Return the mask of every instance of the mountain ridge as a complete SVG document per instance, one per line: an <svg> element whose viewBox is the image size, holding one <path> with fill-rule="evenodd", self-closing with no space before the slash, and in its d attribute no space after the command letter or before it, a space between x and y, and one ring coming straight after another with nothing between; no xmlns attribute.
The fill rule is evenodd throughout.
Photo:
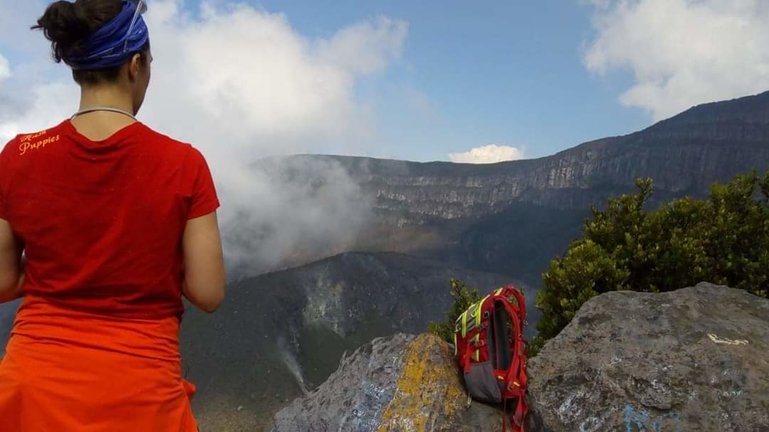
<svg viewBox="0 0 769 432"><path fill-rule="evenodd" d="M579 234L592 206L602 207L610 197L634 191L636 178L651 177L656 188L650 202L653 206L684 196L705 197L713 183L726 183L735 176L754 170L769 170L769 91L754 96L700 105L634 133L589 141L546 157L479 165L444 162L414 162L353 156L301 155L264 159L253 166L298 182L324 184L311 169L313 160L340 170L358 191L357 200L371 202L372 214L354 240L341 244L324 244L322 249L330 255L348 250L395 251L431 258L444 259L453 264L517 277L530 284L538 284L539 276L553 256L562 252ZM518 213L529 214L517 232L532 232L530 236L520 236L503 218ZM544 251L534 251L534 256L522 256L517 250L530 244L539 244L543 236L552 240ZM317 254L307 254L291 264L301 264L325 256ZM512 237L503 238L482 232L508 232ZM553 213L562 215L555 222Z"/></svg>
<svg viewBox="0 0 769 432"><path fill-rule="evenodd" d="M659 191L677 193L690 191L703 195L712 181L727 181L736 174L744 172L757 161L769 162L769 150L765 144L769 138L769 91L755 96L700 105L671 118L656 123L640 131L625 135L592 140L546 157L488 164L460 164L439 161L417 162L349 156L321 155L301 155L272 158L271 162L289 161L293 159L321 159L334 161L347 170L351 177L364 185L371 184L389 186L393 191L378 190L378 198L392 198L397 196L398 189L407 186L432 186L497 187L495 199L504 201L519 200L532 201L530 190L586 189L604 182L616 187L631 187L635 178L642 176L656 177ZM671 175L655 168L660 166L676 172ZM631 151L637 160L629 161L624 153ZM748 154L740 149L746 146L759 154ZM686 164L688 158L693 156L701 159ZM612 160L604 163L596 164L602 158ZM682 126L697 128L679 131ZM746 124L753 128L746 131ZM546 202L552 206L558 202ZM666 146L661 152L659 146ZM406 178L414 178L410 183Z"/></svg>

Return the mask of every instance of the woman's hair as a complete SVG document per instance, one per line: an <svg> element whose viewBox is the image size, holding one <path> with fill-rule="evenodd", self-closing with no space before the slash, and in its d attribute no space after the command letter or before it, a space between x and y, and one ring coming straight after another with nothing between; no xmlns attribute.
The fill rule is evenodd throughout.
<svg viewBox="0 0 769 432"><path fill-rule="evenodd" d="M32 29L41 29L47 39L51 42L53 59L58 63L69 53L81 51L85 40L103 25L117 16L122 8L122 0L77 0L73 2L61 0L50 4ZM120 66L101 69L91 70L73 70L73 78L79 84L96 84L104 82L115 82L119 76ZM147 62L149 42L141 50L142 61Z"/></svg>

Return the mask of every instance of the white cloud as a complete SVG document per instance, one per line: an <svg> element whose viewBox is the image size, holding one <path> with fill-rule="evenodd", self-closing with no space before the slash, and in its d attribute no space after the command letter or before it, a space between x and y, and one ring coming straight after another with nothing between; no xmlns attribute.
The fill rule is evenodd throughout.
<svg viewBox="0 0 769 432"><path fill-rule="evenodd" d="M315 174L334 189L313 187L277 172L276 180L247 166L263 156L297 153L366 153L366 145L376 142L376 113L356 95L356 85L361 78L384 72L400 57L408 31L407 23L384 17L353 23L326 38L308 38L292 27L286 16L245 5L220 1L203 3L197 14L184 9L182 0L154 0L147 15L153 49L152 81L139 118L157 130L197 146L207 158L212 169L223 205L219 216L228 239L227 252L234 265L262 270L303 249L312 249L314 244L324 244L334 253L330 240L349 238L366 217L365 201L344 170L332 163L306 164L303 168ZM12 9L10 0L0 0L0 10L14 10L14 19L0 18L18 28L1 30L4 39L14 31L30 33L39 40L8 57L13 74L4 87L14 89L11 95L0 95L0 141L20 132L37 130L59 122L77 109L79 91L65 66L52 64L42 35L27 30L45 8L35 0L36 8Z"/></svg>
<svg viewBox="0 0 769 432"><path fill-rule="evenodd" d="M451 161L457 163L466 163L481 164L494 163L522 159L524 156L523 150L518 148L509 146L493 144L472 149L463 153L453 153L448 155Z"/></svg>
<svg viewBox="0 0 769 432"><path fill-rule="evenodd" d="M11 72L9 63L5 57L1 54L0 55L0 84L11 76Z"/></svg>
<svg viewBox="0 0 769 432"><path fill-rule="evenodd" d="M198 15L182 8L182 0L158 0L153 2L147 15L153 46L153 77L140 118L156 129L197 145L206 153L227 154L240 161L267 155L300 152L338 152L364 145L375 131L375 114L367 103L356 96L355 85L361 78L384 70L400 57L408 30L406 22L383 17L351 24L327 38L307 38L291 26L286 16L261 10L247 5L221 2L203 3ZM0 119L3 127L13 123L20 130L38 129L39 118L64 118L77 107L77 98L60 105L77 89L65 67L58 64L54 73L42 33L27 30L44 8L39 1L28 2L38 7L13 8L11 0L0 0L1 10L13 12L1 19L14 27L2 30L3 40L15 32L23 34L27 51L11 57L12 65L0 61L0 77L12 66L14 70L26 69L35 72L18 78L15 93L24 94L24 104L9 107L7 103L0 110L16 114ZM29 43L29 36L34 36L39 43ZM0 41L0 50L11 41Z"/></svg>
<svg viewBox="0 0 769 432"><path fill-rule="evenodd" d="M363 76L383 69L400 55L406 35L406 23L383 18L370 22L358 23L341 30L328 39L309 40L292 28L284 15L264 12L242 4L223 8L204 7L201 18L196 20L181 12L178 2L167 0L153 3L153 13L149 15L156 60L145 115L162 129L182 138L210 146L212 151L235 153L240 159L267 154L283 154L291 152L338 152L361 146L374 132L374 115L365 104L356 99L355 84ZM222 148L223 138L228 143Z"/></svg>
<svg viewBox="0 0 769 432"><path fill-rule="evenodd" d="M317 50L320 58L327 62L344 67L351 73L368 74L382 70L386 67L389 59L399 57L408 28L404 22L390 19L386 17L380 17L373 21L363 22L351 26L340 31L328 40L320 40L317 45Z"/></svg>
<svg viewBox="0 0 769 432"><path fill-rule="evenodd" d="M28 89L28 100L18 103L19 109L14 115L8 110L0 110L0 114L6 111L5 116L12 116L11 121L0 121L0 138L10 138L19 133L41 130L61 122L67 114L73 112L79 97L79 91L77 87L59 82L51 82Z"/></svg>
<svg viewBox="0 0 769 432"><path fill-rule="evenodd" d="M592 0L595 36L588 46L584 56L585 65L592 73L603 74L619 70L631 71L635 83L619 97L623 105L643 108L657 121L700 103L737 97L769 90L769 12L769 1L759 0Z"/></svg>

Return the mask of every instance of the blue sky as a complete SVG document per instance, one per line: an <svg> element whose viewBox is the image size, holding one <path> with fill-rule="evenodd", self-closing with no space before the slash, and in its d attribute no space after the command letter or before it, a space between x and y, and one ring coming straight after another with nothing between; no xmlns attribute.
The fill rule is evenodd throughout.
<svg viewBox="0 0 769 432"><path fill-rule="evenodd" d="M653 118L639 109L621 107L618 100L620 73L618 77L597 77L584 67L582 59L585 44L592 37L589 6L572 1L548 0L534 2L514 1L376 1L326 1L311 2L285 1L259 2L267 10L284 12L295 26L307 35L326 36L348 23L381 15L405 20L410 26L402 57L387 72L361 82L359 86L360 95L374 101L381 116L383 155L416 160L445 159L449 152L461 152L484 144L505 144L525 148L526 156L535 157L551 154L590 139L631 132L650 124ZM402 107L402 92L416 91L425 96L433 112L421 117Z"/></svg>
<svg viewBox="0 0 769 432"><path fill-rule="evenodd" d="M449 159L468 162L543 157L592 139L634 132L695 104L753 94L769 89L769 47L769 2L758 0L575 0L506 1L242 0L150 0L147 18L153 40L153 82L140 118L151 126L199 146L216 161L242 161L275 154L322 153L358 155L424 161ZM48 2L0 0L0 138L44 126L67 116L75 107L78 92L65 67L51 63L41 34L27 30Z"/></svg>

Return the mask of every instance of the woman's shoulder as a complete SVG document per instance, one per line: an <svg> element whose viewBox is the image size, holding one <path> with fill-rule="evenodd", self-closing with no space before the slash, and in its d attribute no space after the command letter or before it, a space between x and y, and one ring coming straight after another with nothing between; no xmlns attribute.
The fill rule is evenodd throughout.
<svg viewBox="0 0 769 432"><path fill-rule="evenodd" d="M190 143L179 140L168 135L155 130L142 123L141 124L140 128L143 140L149 144L165 152L186 156L195 155L200 152Z"/></svg>
<svg viewBox="0 0 769 432"><path fill-rule="evenodd" d="M156 142L161 142L166 145L179 147L181 148L185 147L190 146L190 144L179 140L172 137L166 134L156 130L143 123L139 122L138 126L140 126L139 130L145 139L149 139Z"/></svg>

